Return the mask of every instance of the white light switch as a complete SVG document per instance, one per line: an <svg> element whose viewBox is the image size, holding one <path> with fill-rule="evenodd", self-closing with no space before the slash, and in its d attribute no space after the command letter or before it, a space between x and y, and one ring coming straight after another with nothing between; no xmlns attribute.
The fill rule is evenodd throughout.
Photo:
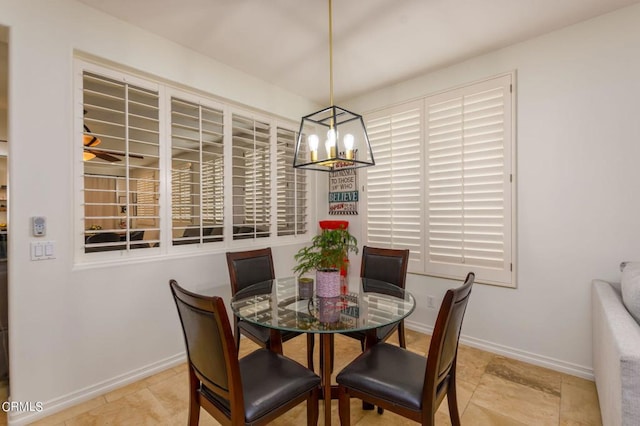
<svg viewBox="0 0 640 426"><path fill-rule="evenodd" d="M40 260L55 259L55 241L46 241L44 242L30 242L31 256L32 261Z"/></svg>

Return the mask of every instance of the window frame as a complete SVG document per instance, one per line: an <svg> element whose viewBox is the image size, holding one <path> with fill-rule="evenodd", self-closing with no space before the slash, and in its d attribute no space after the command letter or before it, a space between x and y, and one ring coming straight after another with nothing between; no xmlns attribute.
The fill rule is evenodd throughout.
<svg viewBox="0 0 640 426"><path fill-rule="evenodd" d="M367 125L372 119L376 119L413 107L417 104L422 104L422 112L420 129L421 139L420 163L422 171L421 187L422 211L420 222L421 243L419 260L413 252L409 268L409 273L459 280L464 278L467 272L472 271L476 272L476 282L510 288L516 288L516 229L516 118L516 72L512 71L461 85L378 109L365 114ZM502 222L505 232L503 238L503 247L504 263L501 268L488 268L466 263L441 263L429 261L429 199L428 123L428 109L429 101L442 100L492 84L504 88L504 109L503 114L508 121L504 123L503 168L504 192L503 196L504 216ZM361 222L364 244L377 244L369 241L369 213L366 208ZM369 170L365 169L366 173L364 178L365 186L369 186ZM365 190L363 200L366 206L369 201L369 191ZM405 248L392 243L384 246L394 248ZM375 156L375 145L372 141ZM395 186L391 191L398 190Z"/></svg>

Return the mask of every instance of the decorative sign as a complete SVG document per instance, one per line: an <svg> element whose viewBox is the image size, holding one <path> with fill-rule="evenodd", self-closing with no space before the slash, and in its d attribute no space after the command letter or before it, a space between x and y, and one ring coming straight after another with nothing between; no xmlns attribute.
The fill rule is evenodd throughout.
<svg viewBox="0 0 640 426"><path fill-rule="evenodd" d="M339 170L339 164L335 171L329 172L329 215L358 215L357 209L359 197L356 169L351 169Z"/></svg>

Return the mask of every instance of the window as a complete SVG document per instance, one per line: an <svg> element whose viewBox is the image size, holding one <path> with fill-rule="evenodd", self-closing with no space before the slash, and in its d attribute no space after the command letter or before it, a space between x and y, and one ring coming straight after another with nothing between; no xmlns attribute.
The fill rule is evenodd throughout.
<svg viewBox="0 0 640 426"><path fill-rule="evenodd" d="M157 89L102 76L86 71L82 75L84 126L83 144L84 154L84 252L124 250L143 248L157 242L159 227L159 102Z"/></svg>
<svg viewBox="0 0 640 426"><path fill-rule="evenodd" d="M273 243L280 237L289 237L307 233L307 174L292 168L292 149L297 124L262 115L197 94L77 59L78 123L83 125L83 150L81 195L78 213L81 229L83 253L112 251L117 253L86 256L120 257L130 252L140 255L147 253L168 253L212 247L239 247L244 239L269 238Z"/></svg>
<svg viewBox="0 0 640 426"><path fill-rule="evenodd" d="M305 170L292 168L297 132L278 127L277 132L277 228L278 236L294 235L306 234L307 210L306 196L307 192L307 175Z"/></svg>
<svg viewBox="0 0 640 426"><path fill-rule="evenodd" d="M367 208L366 233L368 243L411 250L410 272L461 279L470 271L474 271L479 281L513 287L513 209L512 154L513 150L512 77L508 74L377 112L367 117L367 124L377 166L367 171Z"/></svg>

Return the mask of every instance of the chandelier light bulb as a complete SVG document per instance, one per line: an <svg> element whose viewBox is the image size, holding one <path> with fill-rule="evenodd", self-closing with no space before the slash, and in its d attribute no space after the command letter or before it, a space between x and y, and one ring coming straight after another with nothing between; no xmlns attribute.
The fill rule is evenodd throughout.
<svg viewBox="0 0 640 426"><path fill-rule="evenodd" d="M346 134L343 141L345 148L345 158L351 161L354 157L354 149L353 151L354 143L354 137L352 134L348 133L349 134Z"/></svg>
<svg viewBox="0 0 640 426"><path fill-rule="evenodd" d="M317 161L318 148L319 144L319 139L317 135L313 134L310 134L307 139L310 151L310 156L311 162L313 162Z"/></svg>
<svg viewBox="0 0 640 426"><path fill-rule="evenodd" d="M336 133L334 128L331 128L327 133L327 139L325 143L325 147L327 151L327 154L328 158L335 158L336 156Z"/></svg>

